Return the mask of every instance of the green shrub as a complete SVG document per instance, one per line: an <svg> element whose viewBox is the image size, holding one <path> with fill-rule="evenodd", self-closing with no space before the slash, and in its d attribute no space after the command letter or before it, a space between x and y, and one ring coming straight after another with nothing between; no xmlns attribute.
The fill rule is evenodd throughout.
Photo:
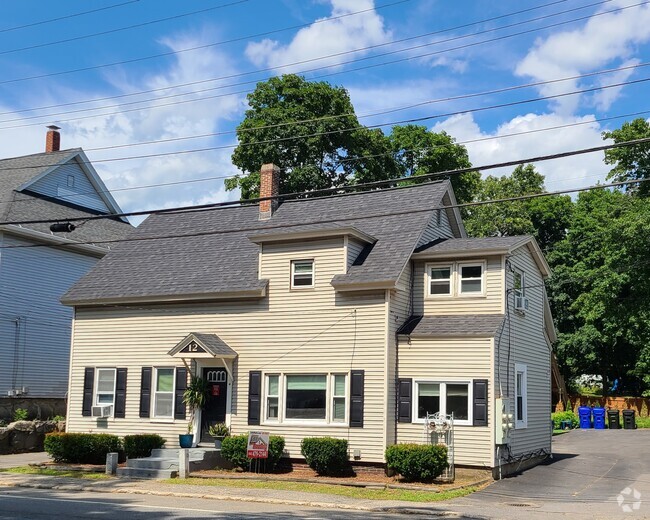
<svg viewBox="0 0 650 520"><path fill-rule="evenodd" d="M235 466L239 467L245 471L249 471L251 459L247 458L247 452L248 434L242 434L227 437L222 441L221 455ZM266 470L271 471L275 468L281 457L284 450L285 442L284 437L280 436L270 436L269 443L269 457L266 463Z"/></svg>
<svg viewBox="0 0 650 520"><path fill-rule="evenodd" d="M28 410L23 408L16 408L13 414L13 418L14 422L19 421L26 421L28 418Z"/></svg>
<svg viewBox="0 0 650 520"><path fill-rule="evenodd" d="M387 447L385 453L385 458L389 469L393 470L409 481L421 481L425 482L430 481L441 475L448 465L447 454L447 450L446 446L434 445L408 444L398 444Z"/></svg>
<svg viewBox="0 0 650 520"><path fill-rule="evenodd" d="M561 429L561 421L571 421L571 428L575 428L578 426L579 422L578 416L572 411L568 410L568 411L552 413L550 418L553 420L554 428L555 430Z"/></svg>
<svg viewBox="0 0 650 520"><path fill-rule="evenodd" d="M305 459L308 465L320 475L336 475L348 469L350 465L348 458L348 444L347 440L328 437L322 437L318 438L304 438L301 443L301 452Z"/></svg>
<svg viewBox="0 0 650 520"><path fill-rule="evenodd" d="M125 454L127 458L138 458L149 457L153 449L158 449L162 448L166 441L160 435L154 434L139 434L135 435L128 435L124 437L123 443Z"/></svg>
<svg viewBox="0 0 650 520"><path fill-rule="evenodd" d="M106 461L106 454L113 452L123 453L121 440L116 436L108 434L68 433L50 433L45 436L44 447L45 451L57 462L63 462L85 464L104 464Z"/></svg>

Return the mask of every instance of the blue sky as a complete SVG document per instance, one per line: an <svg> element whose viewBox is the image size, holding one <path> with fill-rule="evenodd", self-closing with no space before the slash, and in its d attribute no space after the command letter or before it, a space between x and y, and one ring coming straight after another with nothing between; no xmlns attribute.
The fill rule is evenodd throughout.
<svg viewBox="0 0 650 520"><path fill-rule="evenodd" d="M480 165L600 145L602 131L620 126L628 114L650 110L647 81L533 102L517 102L650 78L650 67L639 66L650 60L650 4L641 0L526 2L505 0L499 3L431 0L245 0L175 2L164 0L69 0L65 2L6 2L0 27L0 158L43 151L45 125L55 123L62 127L62 148L82 146L124 210L137 210L235 199L238 193L224 191L222 177L238 172L229 159L236 141L233 131L244 115L247 93L259 81L283 72L297 72L347 88L362 124L384 124L386 133L395 121L428 116L422 124L435 131L444 129L467 147L473 164ZM604 180L608 169L599 153L538 164L538 169L546 175L548 190L582 187ZM611 70L618 71L490 94L485 92ZM20 26L104 7L101 11L25 27ZM134 189L144 185L197 180L166 187Z"/></svg>

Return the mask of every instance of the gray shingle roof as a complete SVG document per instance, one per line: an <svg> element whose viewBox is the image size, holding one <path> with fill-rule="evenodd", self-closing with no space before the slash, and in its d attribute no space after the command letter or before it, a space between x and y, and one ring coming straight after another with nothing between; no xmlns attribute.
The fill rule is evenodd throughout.
<svg viewBox="0 0 650 520"><path fill-rule="evenodd" d="M77 148L48 153L42 153L0 160L0 222L48 219L59 219L63 221L69 218L92 216L96 213L59 203L29 194L15 191L21 186L60 162L64 162L79 153L81 149ZM83 242L120 239L125 237L134 229L128 223L114 219L104 219L87 222L71 233L56 235ZM49 224L28 224L21 227L50 234ZM99 246L108 248L107 245L98 244Z"/></svg>
<svg viewBox="0 0 650 520"><path fill-rule="evenodd" d="M465 253L473 251L492 250L498 251L511 249L523 244L530 240L532 236L526 235L519 236L492 237L474 238L455 238L432 242L419 247L415 252L431 253L452 254L461 252Z"/></svg>
<svg viewBox="0 0 650 520"><path fill-rule="evenodd" d="M248 205L205 211L153 215L137 228L133 241L126 241L104 258L63 297L62 301L69 304L115 301L157 299L210 298L225 293L262 290L267 282L258 278L258 246L249 239L250 235L266 230L294 232L305 230L330 230L334 226L353 227L376 238L376 243L362 265L354 265L344 274L337 275L333 282L340 286L367 281L396 281L414 249L421 234L449 186L448 180L396 189L283 202L269 221L258 221L258 205ZM386 215L406 209L423 211L398 215ZM164 235L171 238L146 240Z"/></svg>
<svg viewBox="0 0 650 520"><path fill-rule="evenodd" d="M503 322L504 318L504 314L479 314L477 315L460 315L414 316L410 317L398 330L398 334L416 336L447 337L492 337L496 335Z"/></svg>
<svg viewBox="0 0 650 520"><path fill-rule="evenodd" d="M215 357L237 357L238 353L225 343L220 337L215 334L192 332L172 349L167 354L172 355L179 353L187 344L189 339L195 338L209 353Z"/></svg>

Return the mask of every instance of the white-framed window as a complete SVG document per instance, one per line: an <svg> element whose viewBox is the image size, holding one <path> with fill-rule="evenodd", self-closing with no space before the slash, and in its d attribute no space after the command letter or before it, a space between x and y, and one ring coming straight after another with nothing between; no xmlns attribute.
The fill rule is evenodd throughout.
<svg viewBox="0 0 650 520"><path fill-rule="evenodd" d="M314 260L296 260L291 262L291 288L293 289L314 288Z"/></svg>
<svg viewBox="0 0 650 520"><path fill-rule="evenodd" d="M175 368L155 368L154 379L154 397L153 416L157 418L173 418L174 398L174 390Z"/></svg>
<svg viewBox="0 0 650 520"><path fill-rule="evenodd" d="M515 297L525 297L525 273L521 270L515 267L513 274L513 292Z"/></svg>
<svg viewBox="0 0 650 520"><path fill-rule="evenodd" d="M332 373L304 374L265 374L264 383L264 400L266 404L264 418L265 422L297 423L348 424L348 374Z"/></svg>
<svg viewBox="0 0 650 520"><path fill-rule="evenodd" d="M449 264L427 264L428 280L428 296L433 297L448 296L452 296L452 289L453 285L452 281L453 271L453 266Z"/></svg>
<svg viewBox="0 0 650 520"><path fill-rule="evenodd" d="M472 425L472 386L471 381L449 381L445 382L435 381L416 381L413 417L415 422L423 422L427 413L432 414L438 412L454 415L454 424L461 425Z"/></svg>
<svg viewBox="0 0 650 520"><path fill-rule="evenodd" d="M280 376L276 374L271 374L266 376L266 421L279 421L279 402L280 390L279 386L280 382Z"/></svg>
<svg viewBox="0 0 650 520"><path fill-rule="evenodd" d="M457 274L458 272L458 294L462 296L480 296L484 295L484 280L485 264L482 262L473 262L471 263L458 263Z"/></svg>
<svg viewBox="0 0 650 520"><path fill-rule="evenodd" d="M515 366L515 428L518 429L527 427L527 366L522 364L517 363Z"/></svg>
<svg viewBox="0 0 650 520"><path fill-rule="evenodd" d="M98 368L96 372L95 391L94 406L105 406L109 405L114 406L115 402L116 378L116 368Z"/></svg>

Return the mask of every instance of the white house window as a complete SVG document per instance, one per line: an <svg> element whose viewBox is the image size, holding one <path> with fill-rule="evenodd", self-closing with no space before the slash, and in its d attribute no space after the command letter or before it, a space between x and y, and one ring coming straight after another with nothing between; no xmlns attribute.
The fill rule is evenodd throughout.
<svg viewBox="0 0 650 520"><path fill-rule="evenodd" d="M433 266L429 266L429 296L447 296L451 295L452 281L451 283L452 271L452 265L438 266Z"/></svg>
<svg viewBox="0 0 650 520"><path fill-rule="evenodd" d="M515 403L515 428L527 428L527 366L522 364L515 364L515 394L516 398Z"/></svg>
<svg viewBox="0 0 650 520"><path fill-rule="evenodd" d="M301 260L291 262L291 287L295 289L298 288L314 288L314 264L313 260Z"/></svg>
<svg viewBox="0 0 650 520"><path fill-rule="evenodd" d="M266 402L266 418L270 421L279 421L279 375L267 375Z"/></svg>
<svg viewBox="0 0 650 520"><path fill-rule="evenodd" d="M471 397L470 392L471 384L468 382L437 382L424 381L416 383L416 405L417 419L422 420L429 414L440 412L446 414L453 414L455 424L464 425L471 425L470 409L470 403Z"/></svg>
<svg viewBox="0 0 650 520"><path fill-rule="evenodd" d="M515 297L525 297L524 272L518 269L515 269L513 274L514 280L513 286L514 292Z"/></svg>
<svg viewBox="0 0 650 520"><path fill-rule="evenodd" d="M263 401L265 405L264 421L269 422L313 422L327 424L348 424L348 387L349 383L348 374L266 374L264 381L264 392Z"/></svg>
<svg viewBox="0 0 650 520"><path fill-rule="evenodd" d="M174 386L174 368L155 368L155 375L154 402L154 417L162 417L171 418L173 414Z"/></svg>
<svg viewBox="0 0 650 520"><path fill-rule="evenodd" d="M483 288L483 278L484 268L483 264L458 264L459 286L459 294L464 295L482 295L484 291Z"/></svg>
<svg viewBox="0 0 650 520"><path fill-rule="evenodd" d="M97 379L95 387L96 388L95 401L95 406L99 406L114 405L115 399L116 377L116 369L112 368L99 368L97 371Z"/></svg>
<svg viewBox="0 0 650 520"><path fill-rule="evenodd" d="M285 417L288 419L293 419L326 420L327 392L327 375L288 375L286 378L286 400Z"/></svg>
<svg viewBox="0 0 650 520"><path fill-rule="evenodd" d="M332 422L339 422L343 423L346 422L346 412L347 408L346 403L346 376L343 374L337 374L333 376L332 416Z"/></svg>

